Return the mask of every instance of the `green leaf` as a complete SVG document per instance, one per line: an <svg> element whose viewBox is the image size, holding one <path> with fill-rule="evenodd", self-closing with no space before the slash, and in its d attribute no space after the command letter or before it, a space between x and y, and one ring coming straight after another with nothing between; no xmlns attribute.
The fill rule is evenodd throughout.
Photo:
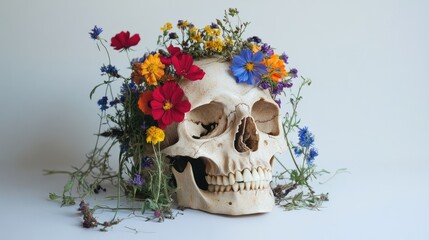
<svg viewBox="0 0 429 240"><path fill-rule="evenodd" d="M97 85L91 90L90 95L90 99L92 99L92 96L95 92L97 88L105 84L108 84L114 82L112 81L106 81Z"/></svg>
<svg viewBox="0 0 429 240"><path fill-rule="evenodd" d="M73 180L71 179L70 181L65 184L63 192L66 193L66 192L70 192L73 186Z"/></svg>
<svg viewBox="0 0 429 240"><path fill-rule="evenodd" d="M69 196L63 196L63 198L61 206L70 206L75 204L75 199L73 197Z"/></svg>
<svg viewBox="0 0 429 240"><path fill-rule="evenodd" d="M49 196L50 200L57 200L58 199L62 197L54 193L49 193Z"/></svg>

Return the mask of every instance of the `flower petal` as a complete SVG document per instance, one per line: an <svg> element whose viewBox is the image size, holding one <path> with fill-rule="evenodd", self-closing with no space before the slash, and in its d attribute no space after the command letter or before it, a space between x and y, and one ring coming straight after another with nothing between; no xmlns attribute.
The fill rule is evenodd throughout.
<svg viewBox="0 0 429 240"><path fill-rule="evenodd" d="M127 43L128 47L134 46L138 44L140 40L140 38L139 34L135 34L130 38L128 39Z"/></svg>
<svg viewBox="0 0 429 240"><path fill-rule="evenodd" d="M192 65L189 70L188 73L186 73L184 77L192 81L196 80L200 80L204 78L205 73L202 69L195 65Z"/></svg>

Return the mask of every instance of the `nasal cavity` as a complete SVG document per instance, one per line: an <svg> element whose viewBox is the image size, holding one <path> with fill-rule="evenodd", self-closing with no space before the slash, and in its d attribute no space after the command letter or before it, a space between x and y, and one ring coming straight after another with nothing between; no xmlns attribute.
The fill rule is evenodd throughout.
<svg viewBox="0 0 429 240"><path fill-rule="evenodd" d="M253 120L254 119L250 117L246 117L241 120L241 121L237 132L235 136L234 145L235 149L239 152L254 151L252 152L257 151L258 147L259 136L257 132L256 126Z"/></svg>

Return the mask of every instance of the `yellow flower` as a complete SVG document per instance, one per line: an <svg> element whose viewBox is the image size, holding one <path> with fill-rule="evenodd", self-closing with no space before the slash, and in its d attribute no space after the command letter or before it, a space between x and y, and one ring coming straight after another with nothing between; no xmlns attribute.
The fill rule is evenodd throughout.
<svg viewBox="0 0 429 240"><path fill-rule="evenodd" d="M210 50L213 51L221 52L223 48L224 44L221 40L220 38L217 38L213 40L209 40L205 42L205 48Z"/></svg>
<svg viewBox="0 0 429 240"><path fill-rule="evenodd" d="M252 52L255 53L261 50L261 46L255 45L257 44L252 44Z"/></svg>
<svg viewBox="0 0 429 240"><path fill-rule="evenodd" d="M204 31L208 34L206 35L212 37L216 37L220 36L220 30L218 29L211 28L211 27L207 25L207 26L204 27Z"/></svg>
<svg viewBox="0 0 429 240"><path fill-rule="evenodd" d="M172 24L170 22L166 22L163 27L160 28L161 31L171 30L172 28Z"/></svg>
<svg viewBox="0 0 429 240"><path fill-rule="evenodd" d="M227 45L233 45L234 41L233 43L233 40L229 39L231 38L225 37L224 40L223 44L224 46Z"/></svg>
<svg viewBox="0 0 429 240"><path fill-rule="evenodd" d="M200 33L199 33L197 28L195 26L191 28L190 27L189 31L191 38L192 41L201 42L202 42L202 38Z"/></svg>
<svg viewBox="0 0 429 240"><path fill-rule="evenodd" d="M268 74L272 81L277 82L286 77L288 73L287 72L285 68L285 64L283 60L279 58L279 56L275 54L273 54L268 60L266 59L263 60L263 64L267 66Z"/></svg>
<svg viewBox="0 0 429 240"><path fill-rule="evenodd" d="M145 60L141 66L141 74L145 77L147 85L158 85L157 81L161 79L164 75L164 72L165 66L161 61L159 57L159 53L154 54L156 55L149 55L149 57Z"/></svg>
<svg viewBox="0 0 429 240"><path fill-rule="evenodd" d="M164 141L165 137L165 134L163 130L155 126L151 126L146 132L146 142L149 143L156 144L161 142Z"/></svg>

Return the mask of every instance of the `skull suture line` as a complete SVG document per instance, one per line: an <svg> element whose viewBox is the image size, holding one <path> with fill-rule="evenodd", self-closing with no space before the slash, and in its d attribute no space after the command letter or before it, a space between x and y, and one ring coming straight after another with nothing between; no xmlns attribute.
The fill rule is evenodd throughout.
<svg viewBox="0 0 429 240"><path fill-rule="evenodd" d="M271 211L274 205L273 194L269 184L272 179L272 167L274 154L285 150L285 143L279 117L279 108L268 92L257 87L245 84L238 84L230 73L228 64L219 62L214 59L206 59L194 63L205 71L206 75L201 81L190 82L185 79L180 84L192 106L191 111L186 114L184 121L176 125L169 126L166 130L166 141L167 147L163 149L163 153L170 157L174 163L173 173L177 183L177 199L179 206L198 209L213 213L236 215L250 214Z"/></svg>

